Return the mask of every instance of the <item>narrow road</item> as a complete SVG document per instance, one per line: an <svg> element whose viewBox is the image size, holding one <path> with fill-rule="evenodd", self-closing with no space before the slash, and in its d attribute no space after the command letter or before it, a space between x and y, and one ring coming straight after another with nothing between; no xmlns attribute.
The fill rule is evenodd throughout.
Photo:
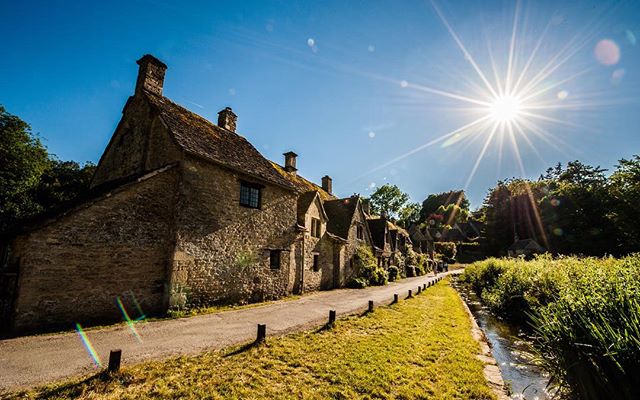
<svg viewBox="0 0 640 400"><path fill-rule="evenodd" d="M218 349L250 341L255 338L257 324L267 324L267 335L278 335L310 328L327 322L329 309L337 310L338 316L358 312L367 308L368 300L373 300L376 305L385 305L390 303L396 292L401 300L407 297L408 289L416 293L418 287L437 279L430 275L406 279L383 286L360 289L340 289L314 293L295 300L280 301L250 308L179 319L172 319L139 323L135 325L139 338L124 324L85 332L105 367L110 349L122 349L123 363L127 364L152 359L158 359L181 354L194 354L210 349ZM32 387L69 377L95 372L100 370L94 363L78 334L73 331L59 334L32 336L4 340L0 340L0 392ZM449 273L440 273L439 278Z"/></svg>

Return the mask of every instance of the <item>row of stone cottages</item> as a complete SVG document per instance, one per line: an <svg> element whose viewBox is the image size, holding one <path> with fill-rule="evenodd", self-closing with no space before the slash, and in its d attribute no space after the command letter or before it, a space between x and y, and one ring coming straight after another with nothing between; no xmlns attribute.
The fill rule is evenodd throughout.
<svg viewBox="0 0 640 400"><path fill-rule="evenodd" d="M277 298L293 293L344 286L354 271L354 258L359 245L371 246L381 265L388 266L395 252L404 252L411 244L408 234L383 218L371 218L360 197L337 198L333 193L331 177L323 176L321 187L296 174L296 153L286 152L283 166L266 159L243 137L236 133L236 116L230 108L220 111L217 126L162 96L166 65L151 55L146 55L138 60L139 70L135 91L124 106L122 118L99 162L87 198L67 211L42 221L5 240L0 281L0 319L6 331L21 332L80 322L86 324L122 319L115 299L120 298L133 313L159 314L171 307L198 307L217 303L253 302Z"/></svg>

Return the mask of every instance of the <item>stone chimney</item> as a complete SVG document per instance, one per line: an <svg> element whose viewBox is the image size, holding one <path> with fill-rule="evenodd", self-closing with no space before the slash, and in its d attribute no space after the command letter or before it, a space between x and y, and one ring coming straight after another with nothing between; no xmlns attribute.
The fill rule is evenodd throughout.
<svg viewBox="0 0 640 400"><path fill-rule="evenodd" d="M218 113L218 126L223 128L232 132L236 132L237 116L230 107L226 107Z"/></svg>
<svg viewBox="0 0 640 400"><path fill-rule="evenodd" d="M164 79L167 66L162 62L153 56L148 54L136 61L139 66L139 71L137 79L135 93L137 94L141 93L145 90L160 96L162 96Z"/></svg>
<svg viewBox="0 0 640 400"><path fill-rule="evenodd" d="M324 190L330 194L332 194L332 180L328 175L324 175L326 176L322 177L322 186L323 190Z"/></svg>
<svg viewBox="0 0 640 400"><path fill-rule="evenodd" d="M296 162L297 154L291 151L282 154L285 156L285 163L284 167L285 171L292 173L295 173L297 170L296 166Z"/></svg>

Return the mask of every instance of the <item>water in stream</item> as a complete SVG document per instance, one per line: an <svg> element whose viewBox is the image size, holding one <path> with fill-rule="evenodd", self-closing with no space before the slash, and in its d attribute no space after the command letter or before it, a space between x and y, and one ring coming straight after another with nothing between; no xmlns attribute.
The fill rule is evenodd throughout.
<svg viewBox="0 0 640 400"><path fill-rule="evenodd" d="M497 318L482 305L474 292L461 285L455 284L456 288L469 307L480 327L484 332L491 346L493 355L498 364L505 382L510 386L513 399L541 400L553 398L547 389L548 376L537 366L533 362L532 342L522 330Z"/></svg>

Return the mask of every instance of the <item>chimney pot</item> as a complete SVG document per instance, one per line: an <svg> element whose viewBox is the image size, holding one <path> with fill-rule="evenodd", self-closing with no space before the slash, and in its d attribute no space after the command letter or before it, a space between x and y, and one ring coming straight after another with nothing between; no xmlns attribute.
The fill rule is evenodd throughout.
<svg viewBox="0 0 640 400"><path fill-rule="evenodd" d="M236 132L237 116L232 110L231 107L226 107L218 113L218 126L223 128L232 132Z"/></svg>
<svg viewBox="0 0 640 400"><path fill-rule="evenodd" d="M136 85L135 93L138 94L146 90L147 91L157 95L162 96L164 79L167 66L155 57L149 54L147 54L138 60L139 70Z"/></svg>
<svg viewBox="0 0 640 400"><path fill-rule="evenodd" d="M284 167L285 171L295 173L297 170L296 166L296 162L297 154L291 151L282 154L285 156L285 165Z"/></svg>
<svg viewBox="0 0 640 400"><path fill-rule="evenodd" d="M324 190L330 194L332 194L332 178L327 175L326 174L323 178L322 176L322 186L323 190Z"/></svg>

